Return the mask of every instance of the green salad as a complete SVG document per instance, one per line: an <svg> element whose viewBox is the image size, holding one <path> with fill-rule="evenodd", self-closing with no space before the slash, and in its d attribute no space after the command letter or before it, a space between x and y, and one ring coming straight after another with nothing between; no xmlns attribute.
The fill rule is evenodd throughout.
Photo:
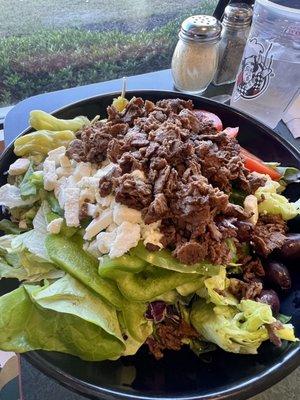
<svg viewBox="0 0 300 400"><path fill-rule="evenodd" d="M3 213L0 229L4 234L0 238L0 279L15 278L21 283L18 288L0 297L0 349L21 353L38 349L68 353L89 361L115 360L122 356L134 355L144 344L158 360L168 351L187 346L197 355L220 348L228 352L243 354L256 354L261 344L269 340L279 347L282 340L296 341L293 327L280 312L279 297L291 286L272 277L274 262L289 276L280 255L290 239L286 221L299 216L299 202L290 202L283 194L288 183L300 179L297 168L284 168L276 164L267 164L240 147L236 138L238 128L224 128L218 116L202 110L195 110L192 103L178 99L163 100L156 103L134 98L129 101L120 97L108 109L106 119L79 117L65 121L40 110L30 112L30 121L33 131L16 139L14 146L16 161L8 167L7 183L0 188L0 203Z"/></svg>

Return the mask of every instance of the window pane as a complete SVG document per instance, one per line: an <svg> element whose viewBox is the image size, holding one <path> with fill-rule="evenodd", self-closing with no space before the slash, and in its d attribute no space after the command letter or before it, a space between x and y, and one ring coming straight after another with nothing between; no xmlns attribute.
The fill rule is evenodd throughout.
<svg viewBox="0 0 300 400"><path fill-rule="evenodd" d="M51 0L0 0L0 106L12 104L26 97L39 93L117 78L124 76L169 68L172 52L177 39L177 33L181 22L185 17L195 14L212 14L218 0Z"/></svg>

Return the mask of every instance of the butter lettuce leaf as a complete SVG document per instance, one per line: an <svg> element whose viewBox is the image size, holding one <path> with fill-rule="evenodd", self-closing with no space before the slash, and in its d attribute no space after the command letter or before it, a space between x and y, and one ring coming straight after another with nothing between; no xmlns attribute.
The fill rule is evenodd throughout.
<svg viewBox="0 0 300 400"><path fill-rule="evenodd" d="M63 276L64 272L56 268L56 266L47 259L40 256L36 253L32 253L23 245L23 241L19 242L20 235L6 235L1 237L0 238L0 278L15 278L21 281L32 282L37 282L46 279L56 279ZM40 246L41 241L41 237L36 241L37 245L29 240L30 244L29 247L32 249Z"/></svg>
<svg viewBox="0 0 300 400"><path fill-rule="evenodd" d="M29 276L28 275L25 269L21 266L15 266L15 267L11 265L2 257L0 257L0 279L5 278L15 278L19 280L20 281L27 280L25 279Z"/></svg>
<svg viewBox="0 0 300 400"><path fill-rule="evenodd" d="M36 185L32 182L31 178L34 172L33 163L31 160L29 167L26 172L19 186L21 197L24 200L32 196L36 196L37 194L38 189Z"/></svg>
<svg viewBox="0 0 300 400"><path fill-rule="evenodd" d="M237 305L238 301L228 290L229 285L230 281L226 276L226 267L221 267L219 274L204 280L204 287L196 292L201 297L206 298L208 302L214 303L216 305Z"/></svg>
<svg viewBox="0 0 300 400"><path fill-rule="evenodd" d="M124 344L114 336L108 333L97 325L86 321L71 314L58 312L42 308L36 305L32 300L29 295L36 291L37 286L22 286L17 289L5 295L0 298L0 349L6 351L13 351L19 353L40 349L48 351L56 351L70 354L79 357L84 360L91 361L98 361L118 358L124 350Z"/></svg>
<svg viewBox="0 0 300 400"><path fill-rule="evenodd" d="M144 343L148 336L152 334L153 328L153 323L145 318L145 313L147 309L147 303L132 302L124 301L122 313L123 317L124 324L128 332L133 339L138 342Z"/></svg>
<svg viewBox="0 0 300 400"><path fill-rule="evenodd" d="M12 241L12 247L13 251L21 251L24 249L26 249L33 254L50 262L46 249L45 244L45 240L47 235L42 233L35 230L31 230L15 236Z"/></svg>
<svg viewBox="0 0 300 400"><path fill-rule="evenodd" d="M71 238L67 238L61 235L47 235L45 242L47 252L50 258L58 267L72 276L97 293L118 309L122 309L123 299L115 283L109 280L101 278L98 273L98 260L84 251L76 236Z"/></svg>
<svg viewBox="0 0 300 400"><path fill-rule="evenodd" d="M285 197L277 192L280 188L280 184L274 181L268 180L264 186L257 189L255 195L258 200L258 210L260 214L268 214L281 215L284 220L288 220L296 217L300 212L300 206L299 202L292 203Z"/></svg>
<svg viewBox="0 0 300 400"><path fill-rule="evenodd" d="M256 354L258 349L262 342L269 339L268 331L265 325L277 321L272 315L271 309L269 305L249 300L243 300L236 306L224 306L226 305L217 306L204 300L200 299L193 304L190 317L192 324L199 333L208 341L216 344L224 350L229 352L245 354ZM283 336L289 340L296 341L292 326L283 325L283 329L278 331L278 336Z"/></svg>
<svg viewBox="0 0 300 400"><path fill-rule="evenodd" d="M39 197L33 196L31 196L24 200L21 196L21 191L19 190L21 189L16 186L7 183L7 184L4 185L0 187L0 206L4 206L10 208L8 209L12 209L26 206L31 205L37 201Z"/></svg>
<svg viewBox="0 0 300 400"><path fill-rule="evenodd" d="M30 292L31 297L34 302L42 308L55 311L61 313L66 313L81 318L81 319L94 324L100 327L110 334L114 336L123 342L123 340L117 316L116 309L103 300L100 296L72 277L67 274L65 276L49 285Z"/></svg>
<svg viewBox="0 0 300 400"><path fill-rule="evenodd" d="M277 166L276 168L278 172L282 175L282 178L287 184L292 183L300 183L300 171L298 168L292 167L285 167Z"/></svg>
<svg viewBox="0 0 300 400"><path fill-rule="evenodd" d="M201 277L195 276L195 278L194 280L181 285L177 287L176 286L176 290L180 295L184 297L201 290L205 287L204 286L205 277Z"/></svg>

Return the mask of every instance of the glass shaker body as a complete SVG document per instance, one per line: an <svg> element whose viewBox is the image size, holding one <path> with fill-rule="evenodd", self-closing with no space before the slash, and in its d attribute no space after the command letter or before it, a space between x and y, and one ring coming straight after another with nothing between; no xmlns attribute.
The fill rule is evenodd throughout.
<svg viewBox="0 0 300 400"><path fill-rule="evenodd" d="M172 58L172 73L175 86L178 90L190 93L202 93L208 86L211 82L216 72L218 63L218 42L195 42L179 39Z"/></svg>
<svg viewBox="0 0 300 400"><path fill-rule="evenodd" d="M220 85L233 83L235 81L236 77L243 54L244 48L246 44L250 29L250 26L240 27L226 26L226 24L223 24L223 29L221 35L221 40L219 44L219 48L218 69L215 75L213 82L216 85Z"/></svg>

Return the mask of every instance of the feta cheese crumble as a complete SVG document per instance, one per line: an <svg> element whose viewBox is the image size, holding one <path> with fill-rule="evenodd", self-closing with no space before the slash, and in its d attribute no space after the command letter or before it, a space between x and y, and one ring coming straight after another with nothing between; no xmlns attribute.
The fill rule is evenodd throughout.
<svg viewBox="0 0 300 400"><path fill-rule="evenodd" d="M116 229L116 234L115 238L111 244L110 247L109 257L111 258L120 257L132 248L137 246L140 239L140 225L132 223L125 221ZM111 234L115 233L113 231Z"/></svg>
<svg viewBox="0 0 300 400"><path fill-rule="evenodd" d="M54 190L57 182L58 177L56 173L56 167L55 162L54 160L46 159L44 162L43 166L44 180L44 189L48 191L50 191Z"/></svg>
<svg viewBox="0 0 300 400"><path fill-rule="evenodd" d="M30 160L26 158L19 158L12 164L11 164L8 171L9 175L14 176L20 175L25 173L28 169L30 164Z"/></svg>
<svg viewBox="0 0 300 400"><path fill-rule="evenodd" d="M66 225L70 227L75 227L79 226L79 203L80 189L78 188L66 188L64 192L65 196L65 201L64 205L65 213Z"/></svg>
<svg viewBox="0 0 300 400"><path fill-rule="evenodd" d="M86 240L90 240L100 232L109 226L112 222L112 210L108 209L102 212L99 217L95 218L87 227L85 231L85 234L83 238Z"/></svg>

